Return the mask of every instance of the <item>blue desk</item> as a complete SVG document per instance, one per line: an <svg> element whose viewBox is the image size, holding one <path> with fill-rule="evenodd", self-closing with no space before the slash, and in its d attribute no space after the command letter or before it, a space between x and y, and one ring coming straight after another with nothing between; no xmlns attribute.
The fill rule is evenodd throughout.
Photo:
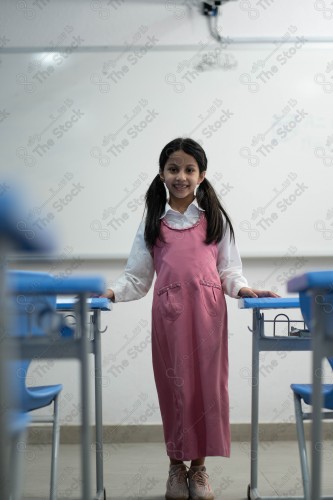
<svg viewBox="0 0 333 500"><path fill-rule="evenodd" d="M110 311L112 308L112 304L107 298L93 298L87 300L87 307L92 314L91 321L93 334L89 344L89 352L94 354L95 397L95 423L96 453L96 500L104 500L106 496L103 477L103 429L102 406L102 369L101 346L101 333L103 333L100 328L100 317L101 311ZM57 299L57 310L64 312L76 313L77 300Z"/></svg>
<svg viewBox="0 0 333 500"><path fill-rule="evenodd" d="M46 335L35 335L27 337L9 337L8 342L10 347L14 346L19 349L19 355L24 359L69 359L74 358L79 360L81 369L80 385L81 393L81 411L82 433L81 453L82 471L82 500L91 500L91 470L89 461L91 445L91 432L89 414L90 407L89 374L89 364L88 355L91 350L91 343L89 342L86 322L88 310L87 298L90 293L104 293L104 282L102 278L96 277L69 277L64 280L60 280L52 276L48 276L31 284L31 279L28 272L25 280L16 275L10 275L7 280L10 292L14 295L28 296L51 295L69 295L78 294L78 299L75 308L79 321L78 335L68 337L59 335L58 326Z"/></svg>
<svg viewBox="0 0 333 500"><path fill-rule="evenodd" d="M260 351L307 351L311 349L309 338L301 337L265 335L265 324L264 311L272 309L294 309L299 308L299 298L245 298L239 300L239 308L244 309L252 309L252 383L251 406L251 470L250 483L248 487L247 496L249 500L276 500L277 497L261 496L258 489L258 454L259 432L259 357ZM288 499L294 498L303 499L303 497L278 497Z"/></svg>
<svg viewBox="0 0 333 500"><path fill-rule="evenodd" d="M288 292L304 292L310 295L311 299L311 330L315 333L313 336L313 357L312 370L313 392L312 452L311 477L311 500L317 500L321 498L321 466L322 459L321 455L322 429L322 420L321 415L323 403L321 385L321 380L322 366L322 361L325 356L333 356L333 309L331 300L327 302L327 294L333 294L333 271L322 271L318 272L309 272L294 278L288 282Z"/></svg>

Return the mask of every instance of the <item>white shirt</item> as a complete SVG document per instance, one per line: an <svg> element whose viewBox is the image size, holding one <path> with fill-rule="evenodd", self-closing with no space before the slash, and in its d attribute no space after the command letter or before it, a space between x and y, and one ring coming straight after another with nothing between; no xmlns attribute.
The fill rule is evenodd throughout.
<svg viewBox="0 0 333 500"><path fill-rule="evenodd" d="M152 284L155 272L153 259L147 247L144 239L145 221L142 221L136 234L124 273L111 285L115 295L115 302L122 302L140 299L147 294ZM242 273L242 265L238 249L234 240L230 240L230 230L228 225L227 229L222 239L218 244L217 268L221 281L224 292L231 297L237 298L239 290L243 287L247 287L248 283ZM200 212L204 210L199 207L196 198L183 214L171 208L168 202L166 205L165 210L160 219L164 218L170 227L177 229L184 229L193 226L198 220L200 216Z"/></svg>

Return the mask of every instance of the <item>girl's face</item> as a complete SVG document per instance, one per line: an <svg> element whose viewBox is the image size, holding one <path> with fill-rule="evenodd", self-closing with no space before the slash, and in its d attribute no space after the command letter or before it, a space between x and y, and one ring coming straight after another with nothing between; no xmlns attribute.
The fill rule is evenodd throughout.
<svg viewBox="0 0 333 500"><path fill-rule="evenodd" d="M175 199L192 202L194 198L194 192L196 188L204 179L205 175L205 171L200 173L200 170L197 162L195 158L181 150L171 154L166 163L163 170L160 174L161 179L165 182L170 194L170 199L171 203Z"/></svg>

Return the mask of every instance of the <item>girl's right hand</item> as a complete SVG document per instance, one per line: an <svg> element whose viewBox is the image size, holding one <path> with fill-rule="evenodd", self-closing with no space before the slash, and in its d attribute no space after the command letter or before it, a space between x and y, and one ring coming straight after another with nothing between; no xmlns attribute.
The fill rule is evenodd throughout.
<svg viewBox="0 0 333 500"><path fill-rule="evenodd" d="M114 293L112 289L107 289L105 293L100 296L106 298L107 298L113 302L114 302L115 298L115 297Z"/></svg>

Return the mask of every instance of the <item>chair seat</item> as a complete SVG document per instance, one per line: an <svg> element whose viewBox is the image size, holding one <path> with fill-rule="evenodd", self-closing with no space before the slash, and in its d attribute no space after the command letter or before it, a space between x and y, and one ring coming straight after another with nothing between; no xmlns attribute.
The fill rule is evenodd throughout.
<svg viewBox="0 0 333 500"><path fill-rule="evenodd" d="M312 397L312 384L292 384L291 387L292 390L303 399L306 404L311 405ZM333 384L322 384L322 391L324 399L324 408L328 409L333 410Z"/></svg>
<svg viewBox="0 0 333 500"><path fill-rule="evenodd" d="M30 387L26 387L26 393L23 397L22 406L23 411L30 411L41 408L47 406L52 403L54 399L61 391L63 387L61 384L56 385Z"/></svg>

